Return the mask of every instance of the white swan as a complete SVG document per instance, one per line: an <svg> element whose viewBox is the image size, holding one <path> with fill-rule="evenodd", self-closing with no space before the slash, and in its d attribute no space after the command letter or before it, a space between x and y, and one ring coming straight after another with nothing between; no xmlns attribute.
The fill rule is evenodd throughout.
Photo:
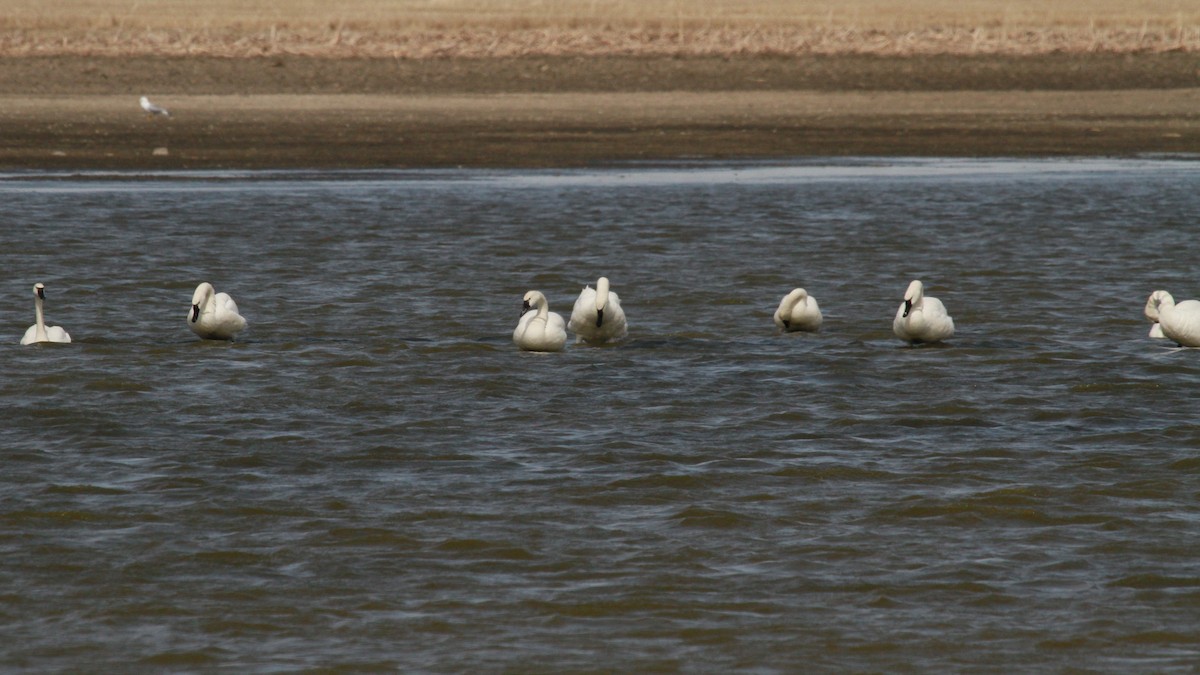
<svg viewBox="0 0 1200 675"><path fill-rule="evenodd" d="M1149 299L1146 311L1148 315L1152 311L1149 303L1154 302L1153 309L1157 314L1163 336L1185 347L1200 347L1200 300L1187 300L1176 303L1170 293L1160 290L1153 293Z"/></svg>
<svg viewBox="0 0 1200 675"><path fill-rule="evenodd" d="M204 339L232 340L237 333L246 327L247 322L239 313L237 305L227 293L216 293L211 283L203 282L196 289L193 295L191 309L188 314L187 321L188 326L195 334Z"/></svg>
<svg viewBox="0 0 1200 675"><path fill-rule="evenodd" d="M607 277L600 277L596 283L596 290L586 285L575 302L568 326L577 337L577 342L586 342L592 344L601 344L622 339L627 335L627 321L617 293L610 291L610 284Z"/></svg>
<svg viewBox="0 0 1200 675"><path fill-rule="evenodd" d="M541 292L532 289L524 295L523 302L522 315L513 334L514 343L523 350L548 352L563 350L567 337L564 321L560 314L549 312L547 300Z"/></svg>
<svg viewBox="0 0 1200 675"><path fill-rule="evenodd" d="M45 326L43 313L44 287L43 283L36 283L33 288L35 300L35 324L29 327L20 341L21 345L47 342L62 343L68 343L72 341L68 333L60 326Z"/></svg>
<svg viewBox="0 0 1200 675"><path fill-rule="evenodd" d="M898 308L893 324L893 330L897 337L912 344L930 342L936 342L950 338L954 333L954 324L941 301L935 297L925 296L922 281L915 280L910 283L904 297L904 301Z"/></svg>
<svg viewBox="0 0 1200 675"><path fill-rule="evenodd" d="M785 332L802 331L817 331L821 326L823 319L817 301L802 288L796 288L783 297L773 317L776 325Z"/></svg>
<svg viewBox="0 0 1200 675"><path fill-rule="evenodd" d="M1144 308L1144 316L1153 323L1149 333L1149 337L1158 339L1165 338L1159 320L1159 305L1164 296L1170 296L1165 290L1155 290L1149 297Z"/></svg>

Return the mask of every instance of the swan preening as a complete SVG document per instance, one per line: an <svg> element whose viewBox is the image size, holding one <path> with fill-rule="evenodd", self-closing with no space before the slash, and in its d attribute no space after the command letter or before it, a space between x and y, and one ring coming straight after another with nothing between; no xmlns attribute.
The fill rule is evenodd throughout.
<svg viewBox="0 0 1200 675"><path fill-rule="evenodd" d="M816 299L811 296L802 288L796 288L783 297L773 317L776 325L785 332L802 331L810 332L818 330L822 324L823 318Z"/></svg>
<svg viewBox="0 0 1200 675"><path fill-rule="evenodd" d="M567 337L564 320L560 314L549 312L547 299L540 291L530 290L523 297L522 315L513 334L513 342L523 350L530 351L549 352L563 350Z"/></svg>
<svg viewBox="0 0 1200 675"><path fill-rule="evenodd" d="M195 290L187 319L188 327L202 339L232 340L237 333L245 328L247 324L245 320L239 313L237 305L227 293L216 293L211 283L203 282Z"/></svg>
<svg viewBox="0 0 1200 675"><path fill-rule="evenodd" d="M19 343L25 345L48 342L61 343L70 343L71 339L68 333L60 326L54 326L46 327L44 321L43 304L45 297L44 286L41 282L34 284L33 291L35 299L35 324L29 327Z"/></svg>
<svg viewBox="0 0 1200 675"><path fill-rule="evenodd" d="M1200 347L1200 300L1187 300L1176 303L1170 293L1164 290L1156 290L1149 297L1144 312L1148 319L1156 320L1162 337L1172 340L1184 347ZM1150 335L1155 338L1155 332L1152 327Z"/></svg>
<svg viewBox="0 0 1200 675"><path fill-rule="evenodd" d="M912 344L937 342L950 338L954 333L954 324L941 301L934 297L924 295L923 283L919 280L914 280L910 284L904 296L904 301L899 307L894 318L893 329L897 337Z"/></svg>
<svg viewBox="0 0 1200 675"><path fill-rule="evenodd" d="M591 344L601 344L622 339L627 335L627 321L620 304L619 296L610 289L610 283L607 277L601 277L597 280L595 290L586 284L575 302L568 326L572 332L576 334L577 342L585 342Z"/></svg>
<svg viewBox="0 0 1200 675"><path fill-rule="evenodd" d="M170 117L169 111L151 102L145 95L140 98L140 104L142 108L147 114L148 116L161 115L165 117Z"/></svg>

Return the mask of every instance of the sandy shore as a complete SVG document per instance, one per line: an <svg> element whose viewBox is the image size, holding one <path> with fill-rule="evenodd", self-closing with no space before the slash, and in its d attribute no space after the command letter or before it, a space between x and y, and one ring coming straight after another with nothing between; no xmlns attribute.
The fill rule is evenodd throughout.
<svg viewBox="0 0 1200 675"><path fill-rule="evenodd" d="M563 58L405 61L283 58L243 59L104 59L65 57L7 59L0 75L0 167L7 169L62 168L353 168L447 166L573 166L631 160L869 155L964 156L1115 155L1200 152L1200 58L1189 53L1148 55L1057 55L1038 57L931 57L904 59L863 57L719 59ZM147 118L136 105L143 92L174 112L171 118Z"/></svg>

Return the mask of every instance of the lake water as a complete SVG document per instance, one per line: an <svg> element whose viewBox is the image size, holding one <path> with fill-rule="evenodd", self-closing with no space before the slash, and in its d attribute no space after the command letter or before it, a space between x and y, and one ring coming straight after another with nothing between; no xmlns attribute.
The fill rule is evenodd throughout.
<svg viewBox="0 0 1200 675"><path fill-rule="evenodd" d="M871 160L624 166L604 170L83 174L10 173L0 176L3 246L0 250L0 449L0 664L31 670L660 671L1193 671L1200 658L1200 352L1149 339L1141 308L1150 292L1165 287L1179 300L1199 296L1200 159L1168 157L1124 160ZM620 346L523 354L511 342L525 290L540 289L564 316L583 285L607 274L630 319L630 338ZM891 335L891 320L911 279L945 302L959 330L946 345L910 348ZM251 326L235 343L200 342L184 325L194 287L204 280L233 295ZM818 335L778 335L770 318L780 297L801 285L820 301L826 320ZM18 346L33 318L32 283L45 282L47 320L70 331L72 345Z"/></svg>

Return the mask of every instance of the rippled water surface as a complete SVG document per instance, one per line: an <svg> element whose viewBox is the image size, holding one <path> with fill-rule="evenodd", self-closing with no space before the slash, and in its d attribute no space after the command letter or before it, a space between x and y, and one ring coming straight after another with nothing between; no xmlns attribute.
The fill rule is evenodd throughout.
<svg viewBox="0 0 1200 675"><path fill-rule="evenodd" d="M318 667L352 670L1019 671L1191 671L1200 660L1200 353L1150 339L1141 306L1156 287L1183 299L1199 296L1200 163L1190 158L1107 161L871 161L630 167L574 172L15 174L1 175L0 425L0 664L40 670L284 670ZM565 315L581 286L609 276L630 318L630 338L620 346L522 354L510 341L525 290L537 288ZM945 302L959 329L948 345L910 348L891 336L891 318L911 278ZM198 341L183 323L195 285L206 280L235 297L251 326L234 344ZM800 285L821 301L826 323L817 335L778 335L770 317L781 296ZM18 346L33 317L31 285L45 282L47 318L73 335L72 345Z"/></svg>

